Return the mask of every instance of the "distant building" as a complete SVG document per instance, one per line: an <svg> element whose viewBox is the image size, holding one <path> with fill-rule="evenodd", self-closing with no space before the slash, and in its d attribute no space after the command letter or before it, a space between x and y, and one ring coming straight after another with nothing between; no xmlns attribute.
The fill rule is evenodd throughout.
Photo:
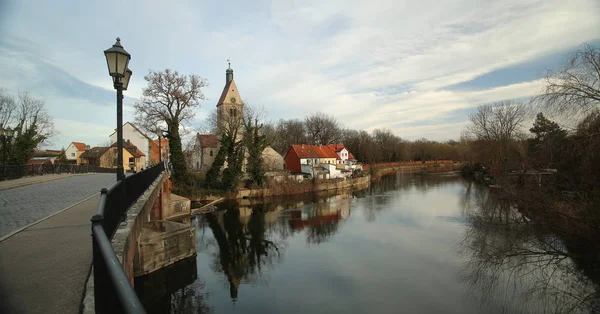
<svg viewBox="0 0 600 314"><path fill-rule="evenodd" d="M158 143L153 141L150 137L143 132L134 124L130 122L126 122L123 126L123 142L130 142L140 150L145 157L145 161L144 168L154 163L159 161L157 157L154 161L150 151L154 149L158 150ZM116 129L110 136L110 143L116 143L117 141ZM158 157L158 152L155 156ZM151 147L156 146L155 149ZM124 169L127 169L126 165Z"/></svg>
<svg viewBox="0 0 600 314"><path fill-rule="evenodd" d="M123 166L125 171L133 170L134 171L139 171L143 168L147 168L146 156L141 150L130 141L123 142ZM104 155L108 154L111 156L104 159L105 163L104 166L101 162L101 167L106 167L111 168L117 166L117 143L113 143L109 148Z"/></svg>
<svg viewBox="0 0 600 314"><path fill-rule="evenodd" d="M85 143L79 142L71 142L65 151L66 158L72 163L80 164L80 156L85 150L90 148Z"/></svg>
<svg viewBox="0 0 600 314"><path fill-rule="evenodd" d="M206 134L196 134L195 148L192 157L192 166L194 171L207 171L213 163L217 153L220 146L220 140L218 135Z"/></svg>
<svg viewBox="0 0 600 314"><path fill-rule="evenodd" d="M164 161L169 159L169 142L166 138L161 138L160 141L160 146L159 144L159 140L158 139L150 141L150 164L154 164L158 162L160 160ZM160 147L161 154L159 157L159 149Z"/></svg>
<svg viewBox="0 0 600 314"><path fill-rule="evenodd" d="M345 177L350 176L356 162L353 155L347 150L343 144L318 145L293 144L284 157L287 168L294 173L301 173L315 177L328 178L336 178Z"/></svg>
<svg viewBox="0 0 600 314"><path fill-rule="evenodd" d="M92 147L94 148L88 149L81 154L79 158L79 164L82 164L99 167L104 164L105 165L111 162L105 159L110 156L105 156L105 152L110 148L106 147Z"/></svg>

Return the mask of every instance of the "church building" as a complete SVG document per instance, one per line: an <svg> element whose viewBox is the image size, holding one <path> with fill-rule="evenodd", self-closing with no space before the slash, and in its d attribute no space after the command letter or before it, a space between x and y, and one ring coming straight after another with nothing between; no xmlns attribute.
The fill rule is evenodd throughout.
<svg viewBox="0 0 600 314"><path fill-rule="evenodd" d="M244 104L233 77L233 71L230 66L226 71L226 83L216 106L217 112L217 125L218 129L229 128L232 123L243 123ZM197 134L192 157L191 170L198 172L206 172L212 165L220 147L220 135L216 134ZM263 164L266 171L272 171L283 170L285 163L283 157L270 147L267 147L263 152ZM240 131L237 137L241 141L243 127L239 127Z"/></svg>

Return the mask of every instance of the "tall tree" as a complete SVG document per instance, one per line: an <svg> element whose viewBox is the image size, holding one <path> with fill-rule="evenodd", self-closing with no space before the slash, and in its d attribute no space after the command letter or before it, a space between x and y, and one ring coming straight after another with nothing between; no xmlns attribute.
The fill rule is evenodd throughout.
<svg viewBox="0 0 600 314"><path fill-rule="evenodd" d="M402 153L401 143L401 139L392 133L392 131L388 129L375 129L373 132L373 137L379 148L379 150L381 161L388 162L392 162L400 160Z"/></svg>
<svg viewBox="0 0 600 314"><path fill-rule="evenodd" d="M335 117L319 112L305 118L305 128L308 140L310 144L321 145L325 145L339 143L342 137L342 130L340 124Z"/></svg>
<svg viewBox="0 0 600 314"><path fill-rule="evenodd" d="M48 143L50 138L56 134L52 117L46 111L44 101L35 98L26 92L19 92L16 98L3 89L0 89L0 129L8 130L12 130L13 134L10 138L6 137L2 137L1 147L2 153L0 162L4 164L17 165L24 165L33 155L34 149Z"/></svg>
<svg viewBox="0 0 600 314"><path fill-rule="evenodd" d="M265 132L265 125L263 122L267 115L265 107L254 107L244 106L244 142L247 153L247 160L246 171L250 178L260 186L264 185L265 179L265 172L263 158L262 154L264 150L270 143Z"/></svg>
<svg viewBox="0 0 600 314"><path fill-rule="evenodd" d="M557 123L548 119L541 112L537 114L537 116L532 128L529 131L535 135L534 139L529 140L529 151L531 163L536 166L554 166L553 163L556 152L559 149L567 134L565 130L561 129Z"/></svg>
<svg viewBox="0 0 600 314"><path fill-rule="evenodd" d="M467 128L467 133L472 138L484 144L483 150L487 151L484 161L492 166L492 170L498 174L504 171L506 164L511 153L511 145L517 138L527 113L525 106L521 102L509 101L498 102L479 106L476 111L469 115L469 119L471 123Z"/></svg>
<svg viewBox="0 0 600 314"><path fill-rule="evenodd" d="M592 110L600 108L600 49L584 43L581 48L572 55L568 63L560 71L549 71L545 79L545 85L541 94L535 98L539 102L547 108L555 110L561 113L571 114L581 114L585 115L589 114Z"/></svg>
<svg viewBox="0 0 600 314"><path fill-rule="evenodd" d="M308 141L306 135L304 122L295 118L290 120L279 120L275 128L277 136L274 137L271 143L272 147L280 154L285 155L292 144L308 144Z"/></svg>
<svg viewBox="0 0 600 314"><path fill-rule="evenodd" d="M185 160L182 147L180 128L183 123L188 123L195 115L194 109L200 107L200 101L204 100L203 88L208 85L207 80L195 74L183 75L170 69L162 71L150 71L144 78L148 84L142 91L142 97L135 105L135 123L147 131L153 131L158 126L163 126L169 140L169 147L173 169L173 175L176 180L183 179L186 173Z"/></svg>

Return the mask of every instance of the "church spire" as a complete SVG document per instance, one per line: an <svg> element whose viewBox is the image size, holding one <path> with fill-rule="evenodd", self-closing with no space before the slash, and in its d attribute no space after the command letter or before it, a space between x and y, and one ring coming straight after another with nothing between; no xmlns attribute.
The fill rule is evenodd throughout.
<svg viewBox="0 0 600 314"><path fill-rule="evenodd" d="M229 67L228 68L226 71L226 84L233 80L233 71L230 66L230 61L231 60L227 59Z"/></svg>

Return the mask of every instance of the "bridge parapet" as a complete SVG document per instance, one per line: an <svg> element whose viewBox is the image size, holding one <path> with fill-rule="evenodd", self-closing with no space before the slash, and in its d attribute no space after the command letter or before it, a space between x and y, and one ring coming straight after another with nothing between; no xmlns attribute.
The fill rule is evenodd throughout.
<svg viewBox="0 0 600 314"><path fill-rule="evenodd" d="M93 271L88 280L84 305L84 313L146 313L133 288L134 268L134 262L139 236L145 223L152 219L163 219L163 210L167 205L170 188L168 174L165 170L164 163L160 163L141 172L127 177L116 184L108 190L102 189L98 213L92 217Z"/></svg>

